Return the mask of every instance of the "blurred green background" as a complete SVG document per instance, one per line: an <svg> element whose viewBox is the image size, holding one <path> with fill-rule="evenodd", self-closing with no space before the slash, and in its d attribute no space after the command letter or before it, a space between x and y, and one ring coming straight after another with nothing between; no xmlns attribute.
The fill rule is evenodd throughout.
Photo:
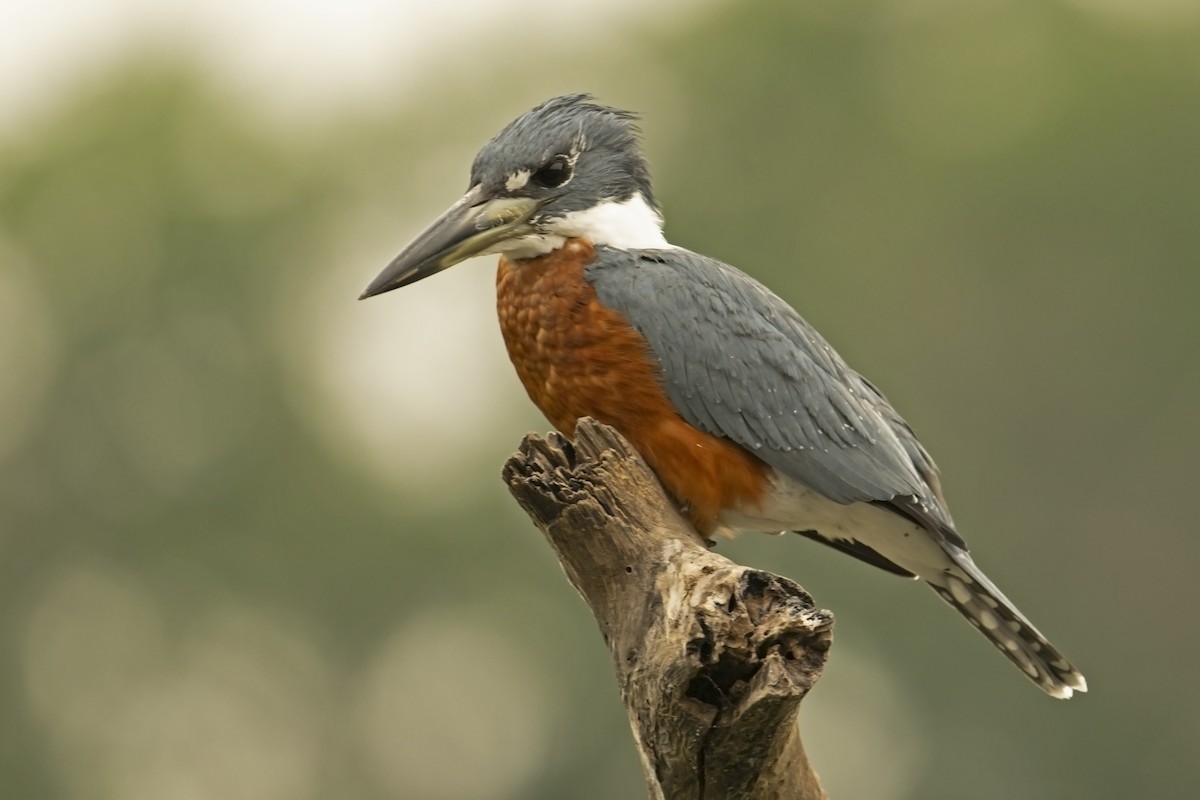
<svg viewBox="0 0 1200 800"><path fill-rule="evenodd" d="M0 789L5 798L169 799L240 798L628 798L644 796L641 775L601 638L541 538L501 485L498 469L526 431L546 428L510 372L494 320L491 260L476 261L399 293L357 304L357 293L410 237L463 190L473 151L512 117L549 95L583 89L640 112L671 240L743 267L789 300L892 399L939 461L956 518L979 563L1087 674L1093 691L1066 704L1045 698L929 592L797 538L747 537L719 546L730 558L794 577L839 618L828 672L805 704L801 722L813 760L833 798L1177 798L1197 796L1200 702L1195 491L1200 387L1200 6L1185 0L857 0L839 3L685 1L652 7L528 1L495 13L479 3L434 13L434 4L347 4L343 24L312 30L318 3L249 2L237 49L216 28L201 47L151 24L32 92L0 133ZM357 26L429 45L416 57L354 68L376 82L341 86L338 60L320 61L326 37L353 53ZM259 71L245 52L274 54Z"/></svg>

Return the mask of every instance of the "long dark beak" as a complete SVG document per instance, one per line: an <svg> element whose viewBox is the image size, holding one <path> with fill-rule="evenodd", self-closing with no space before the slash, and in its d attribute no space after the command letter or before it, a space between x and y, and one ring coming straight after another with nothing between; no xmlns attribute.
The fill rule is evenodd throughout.
<svg viewBox="0 0 1200 800"><path fill-rule="evenodd" d="M362 300L418 281L471 257L482 253L496 243L532 232L526 223L538 205L538 201L527 198L505 198L483 199L479 185L473 187L403 250L374 280L361 295Z"/></svg>

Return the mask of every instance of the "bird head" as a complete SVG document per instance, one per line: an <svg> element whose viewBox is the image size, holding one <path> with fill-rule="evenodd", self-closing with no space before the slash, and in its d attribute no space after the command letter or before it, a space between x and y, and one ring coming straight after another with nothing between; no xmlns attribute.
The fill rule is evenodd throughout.
<svg viewBox="0 0 1200 800"><path fill-rule="evenodd" d="M428 277L473 256L500 253L518 261L552 252L571 238L587 238L592 244L628 248L668 247L662 235L662 215L653 195L647 164L639 146L635 114L593 103L590 95L576 94L547 100L511 122L486 144L473 160L467 192L418 236L378 275L361 297L374 296Z"/></svg>

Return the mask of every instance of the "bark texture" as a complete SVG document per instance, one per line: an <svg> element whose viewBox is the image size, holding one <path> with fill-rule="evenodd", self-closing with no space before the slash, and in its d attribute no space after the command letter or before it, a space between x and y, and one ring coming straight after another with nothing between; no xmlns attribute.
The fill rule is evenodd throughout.
<svg viewBox="0 0 1200 800"><path fill-rule="evenodd" d="M808 593L788 579L738 565L713 552L676 510L649 468L627 442L611 428L589 419L579 421L574 442L559 434L529 435L504 467L504 477L515 497L552 544L567 576L589 606L609 648L652 800L803 799L826 797L804 753L796 722L800 703L822 671L831 641L832 614L815 607Z"/></svg>

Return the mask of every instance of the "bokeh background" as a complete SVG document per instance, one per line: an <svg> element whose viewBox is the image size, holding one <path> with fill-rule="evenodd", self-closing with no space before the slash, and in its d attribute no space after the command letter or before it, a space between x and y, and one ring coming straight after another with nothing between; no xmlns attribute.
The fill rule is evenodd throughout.
<svg viewBox="0 0 1200 800"><path fill-rule="evenodd" d="M0 794L7 798L158 800L337 798L631 798L644 796L640 771L600 637L545 544L502 487L498 469L526 431L547 428L510 372L494 319L490 259L363 304L357 293L413 234L463 191L472 153L507 120L549 95L583 89L640 112L671 240L742 266L792 302L900 407L939 461L957 520L986 570L1087 673L1093 692L1066 704L1045 698L930 593L797 538L745 537L720 547L731 558L796 578L839 618L831 666L805 705L801 727L833 798L1185 798L1198 792L1200 724L1196 407L1200 394L1200 5L1189 0L854 0L844 2L381 2L7 0L0 14Z"/></svg>

